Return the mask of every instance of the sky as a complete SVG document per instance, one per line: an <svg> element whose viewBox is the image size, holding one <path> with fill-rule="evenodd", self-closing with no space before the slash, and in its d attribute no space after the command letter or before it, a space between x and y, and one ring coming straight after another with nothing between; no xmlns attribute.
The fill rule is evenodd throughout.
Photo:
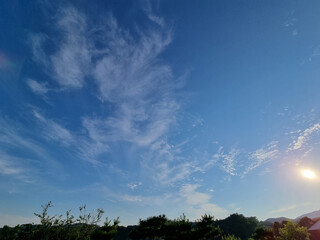
<svg viewBox="0 0 320 240"><path fill-rule="evenodd" d="M232 1L214 0L192 1L126 1L122 0L32 1L0 1L0 226L38 222L33 212L41 212L41 205L51 201L54 206L49 214L61 214L70 208L77 217L79 207L86 203L88 210L103 208L108 219L120 217L120 224L129 225L151 216L165 214L172 219L184 214L191 220L199 219L204 213L211 214L217 219L223 219L235 212L261 219L283 216L294 218L302 214L320 209L319 203L320 197L320 107L320 1ZM317 177L308 180L300 174L303 169L313 170Z"/></svg>

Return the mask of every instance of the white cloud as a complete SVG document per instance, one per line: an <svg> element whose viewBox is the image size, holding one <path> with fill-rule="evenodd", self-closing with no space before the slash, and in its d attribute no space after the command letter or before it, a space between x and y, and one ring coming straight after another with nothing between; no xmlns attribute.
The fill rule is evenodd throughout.
<svg viewBox="0 0 320 240"><path fill-rule="evenodd" d="M175 99L174 94L174 83L170 67L162 63L157 59L159 55L171 41L171 33L168 29L162 30L158 30L154 29L146 32L137 31L138 35L136 40L127 30L121 28L113 17L110 17L108 24L107 24L109 31L105 33L105 39L108 44L105 46L107 54L103 54L94 67L93 75L99 89L99 96L102 101L106 101L114 103L116 107L115 115L104 120L93 119L101 128L106 130L105 135L110 136L116 141L128 141L142 146L146 146L151 144L168 131L169 127L175 120L176 113L180 106Z"/></svg>
<svg viewBox="0 0 320 240"><path fill-rule="evenodd" d="M161 184L168 184L183 180L190 176L191 173L195 171L195 170L191 163L187 162L173 165L173 166L168 163L164 162L164 163L157 165L155 171L156 169L157 174L155 175L155 179L159 180Z"/></svg>
<svg viewBox="0 0 320 240"><path fill-rule="evenodd" d="M161 26L164 26L165 24L164 20L163 18L158 16L153 13L151 2L147 0L147 1L144 2L144 8L143 8L148 18L152 21Z"/></svg>
<svg viewBox="0 0 320 240"><path fill-rule="evenodd" d="M49 60L47 55L43 49L43 46L47 39L47 37L43 34L31 34L29 38L31 44L33 57L33 60L39 64L41 64L45 67L48 67L49 65Z"/></svg>
<svg viewBox="0 0 320 240"><path fill-rule="evenodd" d="M45 95L49 90L46 85L48 84L44 83L40 83L32 79L28 79L27 82L28 85L33 92L40 95Z"/></svg>
<svg viewBox="0 0 320 240"><path fill-rule="evenodd" d="M223 148L224 147L220 147L218 151L213 157L215 159L220 162L222 169L227 173L232 176L233 176L237 175L237 171L236 166L237 160L238 156L239 158L240 152L238 149L232 148L228 153L224 153Z"/></svg>
<svg viewBox="0 0 320 240"><path fill-rule="evenodd" d="M193 205L206 204L210 199L211 198L210 195L204 193L198 192L195 190L200 186L196 184L185 184L187 185L183 185L180 190L180 195L185 198L187 204Z"/></svg>
<svg viewBox="0 0 320 240"><path fill-rule="evenodd" d="M56 25L57 35L61 37L57 49L59 49L47 58L43 46L47 38L37 34L31 36L34 58L38 63L43 64L49 74L53 75L55 79L63 89L81 88L85 82L85 76L92 77L97 85L97 96L103 102L113 103L115 111L111 116L105 119L86 117L83 122L89 133L99 132L100 143L103 135L104 141L128 141L143 146L150 145L168 131L169 127L175 120L176 114L180 107L174 96L175 83L169 66L160 61L159 56L171 42L171 30L164 26L142 30L137 27L134 34L118 25L117 21L110 15L107 21L103 24L98 24L91 28L89 35L86 17L71 7L60 10L56 18ZM45 94L49 89L34 80L27 82L34 92ZM150 16L152 12L150 6L145 10Z"/></svg>
<svg viewBox="0 0 320 240"><path fill-rule="evenodd" d="M7 154L0 152L1 159L0 160L0 172L1 174L10 175L18 175L22 173L23 171L23 169L22 168L18 166L13 166L15 165L13 162L14 159L10 156L7 155Z"/></svg>
<svg viewBox="0 0 320 240"><path fill-rule="evenodd" d="M45 159L49 159L48 155L45 152L45 151L31 140L23 136L26 129L21 127L20 125L13 121L9 119L6 119L0 118L0 143L2 143L3 150L6 147L25 148L31 150L39 155L40 155Z"/></svg>
<svg viewBox="0 0 320 240"><path fill-rule="evenodd" d="M166 211L168 204L175 207L177 209L181 209L190 219L195 220L199 218L206 213L213 215L218 218L223 218L227 216L227 211L215 204L210 202L212 197L209 194L203 193L197 190L200 186L195 184L184 184L178 192L169 193L158 195L144 195L124 194L116 193L105 187L106 186L99 187L99 190L103 190L106 195L106 197L112 201L122 201L131 203L139 205L139 206L152 207L153 211L155 206Z"/></svg>
<svg viewBox="0 0 320 240"><path fill-rule="evenodd" d="M143 183L139 182L137 183L127 184L127 186L132 190L134 190Z"/></svg>
<svg viewBox="0 0 320 240"><path fill-rule="evenodd" d="M15 156L9 154L3 151L0 151L0 174L5 175L9 177L11 177L24 183L34 183L36 180L36 174L37 170L30 166L29 162L32 162L32 160L26 158L22 158Z"/></svg>
<svg viewBox="0 0 320 240"><path fill-rule="evenodd" d="M42 144L29 137L36 132L33 128L24 127L10 119L0 118L0 146L1 144L0 155L2 172L7 174L11 173L12 176L28 183L33 182L38 178L39 174L37 166L42 165L47 167L46 173L51 173L51 171L56 171L54 175L59 176L62 171L61 165L53 159L46 149L42 147ZM25 153L24 157L19 156L17 153L21 151ZM28 153L33 159L28 158ZM17 151L12 152L13 148Z"/></svg>
<svg viewBox="0 0 320 240"><path fill-rule="evenodd" d="M257 168L263 164L277 157L279 152L277 148L277 143L278 142L275 141L271 142L265 146L256 150L256 151L249 154L249 158L251 161L251 162L246 168L242 175L244 176L253 170Z"/></svg>
<svg viewBox="0 0 320 240"><path fill-rule="evenodd" d="M38 127L41 132L41 136L50 141L58 143L67 148L68 151L72 151L73 154L77 154L78 157L96 166L101 165L101 162L96 159L100 154L108 151L109 147L104 138L96 132L98 129L91 126L92 123L87 123L84 119L84 123L88 132L77 133L73 133L62 125L51 119L47 118L37 110L33 110L33 114L38 121Z"/></svg>
<svg viewBox="0 0 320 240"><path fill-rule="evenodd" d="M71 133L67 129L63 127L59 124L52 120L48 119L47 119L34 109L34 116L39 120L43 127L42 132L45 137L50 140L56 141L64 145L71 145L69 144L73 142L73 137Z"/></svg>
<svg viewBox="0 0 320 240"><path fill-rule="evenodd" d="M298 35L298 33L297 29L294 29L292 32L293 37L294 36Z"/></svg>
<svg viewBox="0 0 320 240"><path fill-rule="evenodd" d="M222 208L215 204L209 203L205 203L207 204L201 204L199 208L194 210L194 214L193 215L198 219L205 214L209 214L213 216L217 219L223 219L227 217L228 213L225 209Z"/></svg>
<svg viewBox="0 0 320 240"><path fill-rule="evenodd" d="M196 219L201 217L201 215L208 214L214 215L217 218L222 218L226 217L227 213L227 211L213 203L210 203L211 197L209 194L203 193L196 190L200 187L196 184L186 184L181 187L180 191L180 195L184 200L187 205L189 205L190 206L186 208L187 210L186 214L192 218L192 219Z"/></svg>
<svg viewBox="0 0 320 240"><path fill-rule="evenodd" d="M63 35L63 39L61 43L58 51L50 57L53 69L54 74L56 79L61 86L68 88L79 88L83 86L85 77L88 73L91 62L91 56L85 33L87 29L85 17L73 8L63 8L59 14L57 23L57 27Z"/></svg>
<svg viewBox="0 0 320 240"><path fill-rule="evenodd" d="M144 172L148 172L152 177L154 181L163 185L171 185L176 182L182 181L188 179L192 173L199 171L198 162L191 160L186 157L180 157L180 151L163 140L159 140L152 144L149 150L142 154L142 160L140 164Z"/></svg>
<svg viewBox="0 0 320 240"><path fill-rule="evenodd" d="M59 11L56 17L55 27L57 31L56 35L62 38L51 39L57 46L58 50L51 55L48 55L45 50L44 45L50 40L42 34L32 34L30 38L32 46L33 58L36 62L43 65L45 69L45 72L54 77L61 87L66 89L81 88L83 85L85 76L90 73L91 56L89 46L86 36L87 27L85 17L73 8L71 7L62 9Z"/></svg>
<svg viewBox="0 0 320 240"><path fill-rule="evenodd" d="M301 149L305 144L306 146L307 142L311 136L312 135L319 132L320 128L320 124L318 123L316 124L315 124L306 129L302 132L299 135L290 145L288 149L288 151L296 150Z"/></svg>
<svg viewBox="0 0 320 240"><path fill-rule="evenodd" d="M52 120L44 118L40 113L34 113L43 127L44 136L48 139L59 142L66 146L73 145L81 156L95 165L99 163L96 159L100 154L110 150L110 145L116 143L129 143L134 147L146 150L142 161L144 165L157 171L153 176L157 176L162 183L178 181L187 177L194 171L191 163L171 162L176 158L178 153L168 147L167 133L172 125L176 123L176 117L181 107L175 93L180 86L181 79L174 77L170 66L161 59L161 55L172 40L172 29L166 25L164 19L153 13L153 9L149 1L142 10L150 20L149 27L143 27L135 26L133 31L127 29L120 25L111 14L97 23L89 22L84 14L71 7L61 9L55 17L56 38L49 39L43 35L37 34L31 36L34 60L45 67L46 73L52 76L63 90L74 90L83 87L86 79L91 79L96 86L96 97L101 101L101 105L112 108L107 117L87 116L83 117L82 124L84 131L80 133L75 144L73 134L60 124ZM33 81L29 85L34 91L44 93L49 89L37 82ZM55 45L55 52L48 54L43 46L50 41ZM161 147L155 147L161 142ZM153 156L157 156L155 162Z"/></svg>
<svg viewBox="0 0 320 240"><path fill-rule="evenodd" d="M226 153L221 145L217 152L213 155L212 159L205 163L202 169L205 170L217 164L221 167L221 169L227 173L226 179L230 180L230 176L238 176L243 177L250 172L264 164L265 164L274 159L278 157L279 151L277 148L279 142L273 141L268 144L258 149L253 152L249 152L244 150L242 150L235 148L231 148L231 150Z"/></svg>
<svg viewBox="0 0 320 240"><path fill-rule="evenodd" d="M270 211L269 214L278 214L288 212L292 210L297 208L299 206L295 205L291 205L289 206L288 206L278 209Z"/></svg>

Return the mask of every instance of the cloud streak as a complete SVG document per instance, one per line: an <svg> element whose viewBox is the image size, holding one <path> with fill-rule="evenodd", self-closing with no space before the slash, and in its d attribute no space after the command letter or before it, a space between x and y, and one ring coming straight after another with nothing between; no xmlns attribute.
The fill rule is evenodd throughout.
<svg viewBox="0 0 320 240"><path fill-rule="evenodd" d="M269 161L274 159L278 156L279 152L277 148L277 144L279 144L275 141L274 141L272 142L271 142L265 146L249 154L249 158L251 161L251 162L245 170L242 175L244 176L244 175L248 174L248 173Z"/></svg>
<svg viewBox="0 0 320 240"><path fill-rule="evenodd" d="M269 213L272 214L278 214L288 212L297 208L299 206L295 205L291 205L291 206L286 207L270 211Z"/></svg>
<svg viewBox="0 0 320 240"><path fill-rule="evenodd" d="M71 133L67 129L63 127L59 124L51 120L45 118L45 117L35 110L33 111L34 115L38 121L39 121L42 126L42 135L46 137L46 139L50 140L55 141L62 144L67 146L71 144L73 141L73 137Z"/></svg>
<svg viewBox="0 0 320 240"><path fill-rule="evenodd" d="M44 95L49 91L49 90L46 85L48 84L44 83L40 83L32 79L28 79L27 82L27 83L30 88L35 94Z"/></svg>
<svg viewBox="0 0 320 240"><path fill-rule="evenodd" d="M221 168L227 173L232 176L238 175L237 174L237 170L236 165L238 156L240 155L240 151L237 149L233 148L230 152L224 154L223 147L221 147L217 150L219 151L215 154L214 154L213 158L220 162Z"/></svg>
<svg viewBox="0 0 320 240"><path fill-rule="evenodd" d="M236 148L232 148L229 152L225 152L222 146L220 146L217 152L213 156L213 158L204 165L204 169L212 167L216 164L221 167L222 170L226 172L228 176L238 176L243 177L252 171L258 168L264 164L268 163L268 162L277 158L279 154L278 146L278 142L273 141L268 144L252 152L244 151L246 150L241 150Z"/></svg>
<svg viewBox="0 0 320 240"><path fill-rule="evenodd" d="M298 150L302 148L303 148L304 145L306 145L308 140L309 140L312 135L318 133L320 130L320 124L318 123L305 129L304 131L300 133L298 137L291 143L288 149L288 151Z"/></svg>

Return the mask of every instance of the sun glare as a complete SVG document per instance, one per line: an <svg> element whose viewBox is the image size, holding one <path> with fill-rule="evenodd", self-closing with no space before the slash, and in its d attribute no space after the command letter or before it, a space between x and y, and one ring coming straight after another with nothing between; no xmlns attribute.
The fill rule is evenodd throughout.
<svg viewBox="0 0 320 240"><path fill-rule="evenodd" d="M316 174L312 171L308 169L305 169L301 171L302 175L306 178L311 179L315 179L316 178Z"/></svg>

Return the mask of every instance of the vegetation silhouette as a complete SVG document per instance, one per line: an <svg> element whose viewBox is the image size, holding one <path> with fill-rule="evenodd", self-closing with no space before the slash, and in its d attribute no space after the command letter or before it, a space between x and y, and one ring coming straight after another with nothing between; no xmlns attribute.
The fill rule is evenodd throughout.
<svg viewBox="0 0 320 240"><path fill-rule="evenodd" d="M288 221L276 222L271 226L258 221L256 217L246 217L241 214L232 214L225 219L219 220L215 220L213 216L205 214L199 219L194 222L189 221L184 214L178 218L171 220L164 215L153 216L144 220L140 219L138 225L124 227L119 225L119 218L113 220L113 222L107 218L102 226L98 225L101 220L104 212L101 208L88 213L85 205L79 207L79 215L76 219L69 209L64 215L58 215L50 216L48 213L49 209L54 206L49 202L42 206L42 212L34 214L39 218L40 224L28 224L18 225L14 227L4 226L0 231L0 239L3 240L130 240L215 240L213 239L222 240L310 240L310 235L307 229L316 222L308 217L301 218L298 223Z"/></svg>

